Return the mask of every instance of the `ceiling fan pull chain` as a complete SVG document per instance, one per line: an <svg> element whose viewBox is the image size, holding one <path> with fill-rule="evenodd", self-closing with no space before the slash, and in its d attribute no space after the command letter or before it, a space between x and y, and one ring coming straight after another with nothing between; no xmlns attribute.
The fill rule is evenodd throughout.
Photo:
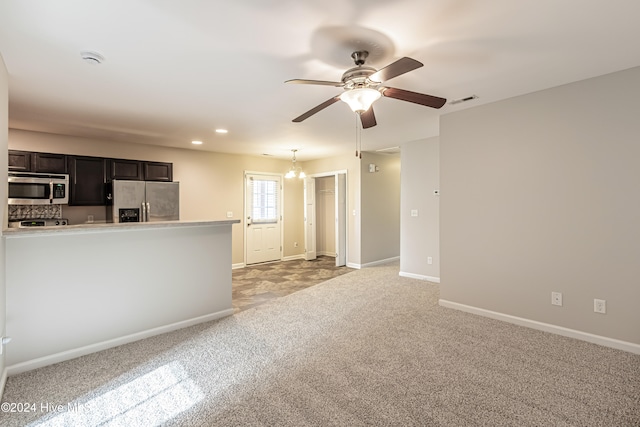
<svg viewBox="0 0 640 427"><path fill-rule="evenodd" d="M358 138L359 152L359 156L358 156L361 160L362 156L362 126L361 117L362 112L360 112L359 114L358 112L358 116L356 119L356 125L358 129Z"/></svg>
<svg viewBox="0 0 640 427"><path fill-rule="evenodd" d="M359 130L358 123L358 118L359 120L358 114L356 114L355 121L355 134L356 138L355 145L355 156L357 157L359 156L358 149Z"/></svg>

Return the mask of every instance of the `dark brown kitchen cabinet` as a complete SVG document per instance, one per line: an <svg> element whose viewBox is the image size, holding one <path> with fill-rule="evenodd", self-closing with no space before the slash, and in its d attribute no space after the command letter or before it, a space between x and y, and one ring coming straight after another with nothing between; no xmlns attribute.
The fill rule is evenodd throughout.
<svg viewBox="0 0 640 427"><path fill-rule="evenodd" d="M171 182L173 181L172 168L172 163L158 162L143 162L144 168L144 180L149 181L160 181Z"/></svg>
<svg viewBox="0 0 640 427"><path fill-rule="evenodd" d="M108 166L107 183L114 179L129 180L143 180L143 162L135 160L117 159L108 159Z"/></svg>
<svg viewBox="0 0 640 427"><path fill-rule="evenodd" d="M8 163L10 171L35 172L40 173L58 173L63 174L67 172L66 155L62 154L31 152L15 150L8 150Z"/></svg>
<svg viewBox="0 0 640 427"><path fill-rule="evenodd" d="M106 175L106 159L96 157L74 156L68 156L68 166L71 186L69 201L69 205L86 206L101 206L106 205L105 189Z"/></svg>
<svg viewBox="0 0 640 427"><path fill-rule="evenodd" d="M8 167L9 171L15 171L30 172L32 168L32 161L31 163L32 153L30 152L14 150L8 150Z"/></svg>
<svg viewBox="0 0 640 427"><path fill-rule="evenodd" d="M42 153L32 153L32 162L33 166L32 171L40 173L59 173L63 174L67 172L66 155L62 154Z"/></svg>

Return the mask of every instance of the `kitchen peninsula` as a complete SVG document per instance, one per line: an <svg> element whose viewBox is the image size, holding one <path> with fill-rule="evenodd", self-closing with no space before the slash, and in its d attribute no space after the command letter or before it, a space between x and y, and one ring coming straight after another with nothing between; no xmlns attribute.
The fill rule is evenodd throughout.
<svg viewBox="0 0 640 427"><path fill-rule="evenodd" d="M6 241L6 289L7 313L6 334L13 339L5 349L8 374L15 374L187 326L216 319L233 313L231 298L231 245L232 227L238 220L223 221L175 221L143 223L87 224L62 227L34 227L26 229L8 229L3 231Z"/></svg>

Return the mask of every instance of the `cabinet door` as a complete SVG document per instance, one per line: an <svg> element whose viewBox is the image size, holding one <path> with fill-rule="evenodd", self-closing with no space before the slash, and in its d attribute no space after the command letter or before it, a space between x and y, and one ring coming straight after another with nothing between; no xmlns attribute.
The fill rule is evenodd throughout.
<svg viewBox="0 0 640 427"><path fill-rule="evenodd" d="M17 171L30 172L32 167L31 162L32 154L31 152L12 150L8 150L8 169L11 171Z"/></svg>
<svg viewBox="0 0 640 427"><path fill-rule="evenodd" d="M144 162L144 179L148 181L162 181L171 182L173 181L172 170L172 163L156 162Z"/></svg>
<svg viewBox="0 0 640 427"><path fill-rule="evenodd" d="M143 180L143 174L142 163L141 161L120 159L111 159L108 161L109 167L109 172L107 177L107 181L111 181L112 179L133 180Z"/></svg>
<svg viewBox="0 0 640 427"><path fill-rule="evenodd" d="M33 153L33 172L52 173L66 173L67 169L66 160L66 155L62 154L38 153Z"/></svg>
<svg viewBox="0 0 640 427"><path fill-rule="evenodd" d="M69 203L71 205L99 206L106 205L105 190L105 159L101 158L93 157L69 156L69 166L70 184L71 188Z"/></svg>

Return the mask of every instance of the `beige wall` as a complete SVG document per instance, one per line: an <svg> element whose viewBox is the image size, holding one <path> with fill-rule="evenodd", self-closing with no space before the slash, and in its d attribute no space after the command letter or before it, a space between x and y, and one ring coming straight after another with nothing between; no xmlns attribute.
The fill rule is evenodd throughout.
<svg viewBox="0 0 640 427"><path fill-rule="evenodd" d="M174 179L180 183L181 220L227 220L227 212L233 212L233 219L242 219L244 203L244 171L282 173L290 167L290 161L257 156L242 156L201 151L116 142L57 135L11 129L9 133L9 148L24 150L71 154L138 159L143 160L172 162L174 166ZM284 180L283 198L284 234L283 256L288 257L302 254L302 247L294 248L293 241L303 242L303 184L295 180ZM85 221L87 214L94 214L96 220L105 218L104 207L68 207L62 213L74 223ZM236 223L233 227L233 248L232 263L237 264L244 263L244 226Z"/></svg>
<svg viewBox="0 0 640 427"><path fill-rule="evenodd" d="M434 194L434 190L439 190L439 137L404 143L401 148L401 249L400 270L402 275L433 281L439 281L440 275L439 223L439 208L440 196ZM417 211L417 216L410 216L413 210ZM433 264L427 264L430 256Z"/></svg>
<svg viewBox="0 0 640 427"><path fill-rule="evenodd" d="M637 282L640 275L640 163L640 119L640 67L445 115L440 126L441 210L441 299L640 345L640 287ZM593 312L593 298L607 300L607 314ZM551 291L563 292L564 306L551 305Z"/></svg>
<svg viewBox="0 0 640 427"><path fill-rule="evenodd" d="M360 262L364 265L398 257L400 252L400 156L387 154L380 154L363 152L361 163L361 209L362 213L361 236L362 257ZM376 165L379 170L373 173L368 171L370 163Z"/></svg>
<svg viewBox="0 0 640 427"><path fill-rule="evenodd" d="M0 181L6 184L7 180L8 156L7 150L8 144L8 74L2 57L0 54L0 165L6 165L0 168ZM2 227L0 227L0 336L5 336L6 308L6 301L5 297L6 293L5 260L5 239L2 235ZM1 398L4 386L5 374L5 352L0 357L0 396ZM4 224L7 216L7 208L6 203L0 209L0 224ZM7 200L7 185L0 185L0 200Z"/></svg>

